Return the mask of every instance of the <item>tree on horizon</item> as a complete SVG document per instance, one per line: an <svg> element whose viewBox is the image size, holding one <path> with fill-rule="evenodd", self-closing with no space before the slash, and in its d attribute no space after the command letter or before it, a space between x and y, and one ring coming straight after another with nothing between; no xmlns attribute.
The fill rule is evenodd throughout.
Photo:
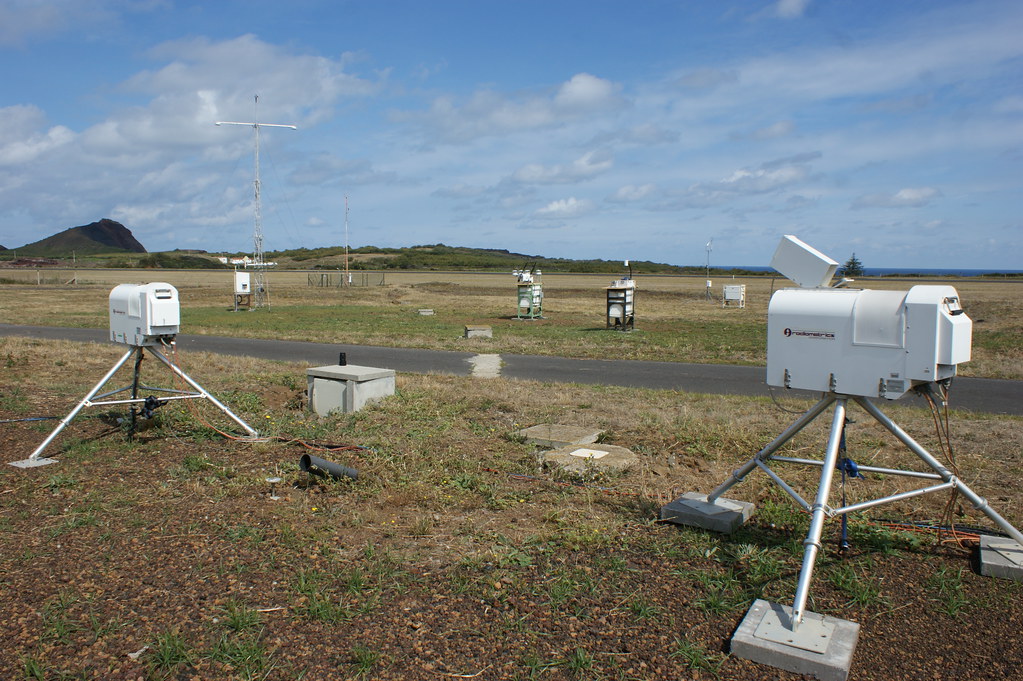
<svg viewBox="0 0 1023 681"><path fill-rule="evenodd" d="M856 256L854 252L851 256L840 269L840 274L847 277L864 276L864 265Z"/></svg>

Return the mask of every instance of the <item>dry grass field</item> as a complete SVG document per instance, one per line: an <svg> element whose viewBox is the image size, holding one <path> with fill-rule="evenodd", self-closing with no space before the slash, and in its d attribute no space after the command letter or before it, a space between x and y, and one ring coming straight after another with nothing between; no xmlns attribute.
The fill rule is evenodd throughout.
<svg viewBox="0 0 1023 681"><path fill-rule="evenodd" d="M647 276L638 278L635 333L625 334L604 331L604 288L609 282L608 276L563 274L544 275L544 320L515 320L515 283L510 274L391 272L383 274L384 285L346 288L309 286L310 276L317 282L323 272L274 272L269 275L271 308L240 314L231 311L230 271L193 271L79 270L77 286L62 285L76 275L70 271L46 271L36 285L36 272L3 272L0 285L0 320L28 324L106 328L106 301L110 288L117 283L163 280L179 288L182 306L182 332L190 333L439 349L466 349L462 328L468 324L492 325L495 337L486 344L490 352L757 365L764 365L767 304L773 289L789 285L783 278L759 277L714 279L713 300L707 301L703 277ZM947 281L956 287L974 324L974 359L960 367L962 375L1023 380L1023 313L1014 302L1023 288L1019 280L958 280ZM741 283L747 285L747 308L722 308L720 297L723 283ZM923 281L868 279L860 282L864 287L903 290ZM424 308L435 311L433 316L417 315Z"/></svg>
<svg viewBox="0 0 1023 681"><path fill-rule="evenodd" d="M729 656L728 640L754 597L791 603L808 519L762 475L753 475L730 496L757 503L753 523L729 537L657 523L657 509L683 491L707 491L795 418L766 400L646 390L438 376L399 375L396 395L354 414L318 419L304 410L304 366L199 353L179 358L185 370L271 439L252 444L220 436L231 425L208 405L168 404L129 441L117 407L85 411L51 446L57 465L25 470L0 467L0 677L35 679L306 679L498 680L651 679L793 680L803 678ZM881 521L940 523L950 497L930 494L855 516L850 520L850 551L837 550L838 520L828 522L810 609L859 622L862 628L850 680L1016 678L1023 665L1023 584L981 577L971 570L971 551L936 533L895 528ZM0 449L9 461L26 457L55 423L23 419L64 414L123 351L113 346L0 337ZM961 476L1018 527L1023 521L1021 419L980 414L954 414L951 435ZM541 467L534 449L513 435L517 429L544 422L600 428L603 441L636 451L640 463L624 474L574 477ZM848 434L850 456L861 463L896 465L907 457L890 435L856 412ZM312 479L297 468L298 457L309 451L360 470L355 482ZM939 450L930 413L893 403L886 411L926 447ZM338 298L365 294L408 297L417 305L449 299L409 283L376 292L344 291L315 307L347 309ZM835 489L853 501L904 488L905 479L874 475ZM819 423L791 443L786 454L816 457L827 435ZM67 323L79 303L103 303L104 285L73 290L59 302ZM272 315L282 314L289 302L308 304L309 291L281 286ZM954 522L987 526L987 520L959 501L951 506ZM183 300L219 306L215 293L182 284ZM143 380L166 386L168 374L147 361ZM808 473L788 470L785 477L798 486L814 484ZM273 501L267 477L282 477ZM799 411L809 405L787 400L782 406ZM247 323L263 313L237 315Z"/></svg>

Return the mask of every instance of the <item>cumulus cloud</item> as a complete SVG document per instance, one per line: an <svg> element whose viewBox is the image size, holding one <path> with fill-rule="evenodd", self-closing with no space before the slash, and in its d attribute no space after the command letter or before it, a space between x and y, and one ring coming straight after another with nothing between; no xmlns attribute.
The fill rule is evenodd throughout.
<svg viewBox="0 0 1023 681"><path fill-rule="evenodd" d="M852 207L857 208L884 207L889 208L913 208L925 206L943 194L935 187L916 187L914 188L904 188L892 193L877 193L862 195L853 202Z"/></svg>
<svg viewBox="0 0 1023 681"><path fill-rule="evenodd" d="M46 127L44 114L37 107L18 105L0 109L0 166L30 163L40 156L52 150L71 143L75 137L74 132L63 126Z"/></svg>
<svg viewBox="0 0 1023 681"><path fill-rule="evenodd" d="M755 169L742 168L734 171L728 176L716 181L695 183L684 192L683 203L690 207L705 207L748 196L771 193L795 186L809 178L811 173L809 162L819 157L819 151L767 162Z"/></svg>
<svg viewBox="0 0 1023 681"><path fill-rule="evenodd" d="M311 124L332 116L338 102L374 93L380 84L346 72L343 60L298 54L248 35L220 42L203 38L164 43L147 54L158 66L135 74L117 87L132 105L114 107L105 119L79 132L47 124L42 112L29 106L0 109L0 163L18 163L20 177L16 194L13 181L0 186L0 202L45 223L79 222L82 215L118 215L143 222L133 226L165 233L177 224L213 224L239 212L251 211L251 179L237 193L225 190L225 163L237 166L238 173L252 172L237 163L252 156L252 131L213 126L215 120L251 121L255 115L262 122ZM307 165L291 173L293 182L328 182L333 172L349 183L395 182L395 175L376 171L366 161L326 161L313 156ZM294 141L301 132L273 129L273 144L287 134ZM258 111L254 111L253 92L261 93ZM196 158L207 164L197 169Z"/></svg>
<svg viewBox="0 0 1023 681"><path fill-rule="evenodd" d="M653 197L657 192L657 187L653 184L637 185L626 185L621 187L612 195L607 198L607 201L617 203L629 203L639 201Z"/></svg>
<svg viewBox="0 0 1023 681"><path fill-rule="evenodd" d="M567 124L579 118L617 110L627 103L619 94L620 85L582 72L561 84L553 94L532 93L513 95L487 90L476 91L464 103L451 96L436 97L426 112L393 113L395 121L412 123L423 127L422 134L430 140L439 140L449 143L465 143L481 137L503 135L516 132L555 127Z"/></svg>
<svg viewBox="0 0 1023 681"><path fill-rule="evenodd" d="M537 210L534 214L535 217L543 219L553 219L576 218L589 213L594 209L593 203L586 199L577 199L573 196L565 199L556 200Z"/></svg>
<svg viewBox="0 0 1023 681"><path fill-rule="evenodd" d="M539 164L528 164L515 171L511 178L514 182L522 184L566 184L578 182L592 178L611 169L613 165L613 159L607 151L591 151L567 165L546 166Z"/></svg>
<svg viewBox="0 0 1023 681"><path fill-rule="evenodd" d="M580 73L561 85L553 101L554 107L560 111L571 112L585 112L615 107L621 104L618 93L620 87L610 81L596 77L587 73Z"/></svg>

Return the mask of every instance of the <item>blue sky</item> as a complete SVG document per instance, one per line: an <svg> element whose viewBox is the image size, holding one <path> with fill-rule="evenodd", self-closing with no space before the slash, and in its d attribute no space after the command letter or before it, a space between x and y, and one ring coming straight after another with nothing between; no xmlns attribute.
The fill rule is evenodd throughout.
<svg viewBox="0 0 1023 681"><path fill-rule="evenodd" d="M962 1L783 0L779 1L292 0L288 2L140 0L0 0L0 244L12 249L72 226L108 217L124 223L149 250L252 251L252 128L213 125L216 120L296 124L299 130L263 128L261 146L264 244L268 250L343 244L345 194L350 197L350 245L400 246L443 243L558 257L650 260L703 265L712 238L711 264L767 265L781 234L794 234L841 262L854 252L867 267L1023 268L1023 5L1018 0Z"/></svg>

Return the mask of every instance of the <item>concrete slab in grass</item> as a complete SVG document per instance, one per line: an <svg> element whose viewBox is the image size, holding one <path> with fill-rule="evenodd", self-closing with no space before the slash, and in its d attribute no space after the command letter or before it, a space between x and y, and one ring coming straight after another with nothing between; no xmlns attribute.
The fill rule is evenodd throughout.
<svg viewBox="0 0 1023 681"><path fill-rule="evenodd" d="M540 457L543 464L549 466L555 466L565 471L581 475L589 475L596 472L618 472L626 470L638 463L638 457L630 450L615 445L599 444L571 445L541 453Z"/></svg>
<svg viewBox="0 0 1023 681"><path fill-rule="evenodd" d="M809 674L822 681L843 681L847 679L858 640L859 628L858 623L806 611L800 624L793 632L790 622L792 607L756 599L731 640L731 652L738 657L799 674Z"/></svg>
<svg viewBox="0 0 1023 681"><path fill-rule="evenodd" d="M526 443L544 447L555 448L570 445L582 445L594 443L599 439L604 431L558 424L540 424L517 431L515 435L524 438Z"/></svg>

